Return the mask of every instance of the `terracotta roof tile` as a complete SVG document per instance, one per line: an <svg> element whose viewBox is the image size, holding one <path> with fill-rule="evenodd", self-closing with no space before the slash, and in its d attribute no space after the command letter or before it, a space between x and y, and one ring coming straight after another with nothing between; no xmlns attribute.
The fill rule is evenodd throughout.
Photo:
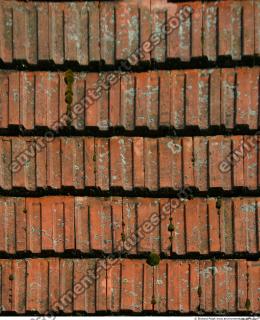
<svg viewBox="0 0 260 320"><path fill-rule="evenodd" d="M259 108L258 104L259 96L258 84L259 80L259 67L252 68L166 71L157 71L127 74L107 91L103 90L100 98L96 100L89 100L85 102L81 101L89 88L94 89L99 78L98 73L76 73L73 88L73 102L76 106L79 102L86 110L75 115L71 126L80 131L86 128L97 128L102 131L106 131L110 128L121 127L128 131L132 131L140 127L145 127L151 130L157 130L161 127L165 127L180 130L192 127L204 130L212 128L221 128L232 129L242 126L254 130L259 129ZM26 130L33 130L39 127L57 129L56 122L60 120L66 112L65 94L66 86L64 80L65 74L53 72L1 72L0 78L3 107L1 111L1 128L6 129L12 126L22 126ZM100 79L106 78L112 73L103 73Z"/></svg>
<svg viewBox="0 0 260 320"><path fill-rule="evenodd" d="M188 137L178 138L174 137L154 138L130 137L115 137L109 138L79 137L70 137L52 138L51 142L43 137L2 137L0 141L1 151L0 166L1 170L0 179L0 187L5 190L10 190L14 188L21 188L32 191L41 188L59 189L63 187L69 187L78 190L95 187L105 191L113 187L118 187L128 191L139 188L151 191L178 190L187 187L193 187L200 191L206 191L213 189L230 191L234 188L242 187L251 190L257 190L259 183L257 168L259 159L257 148L259 142L258 136L236 136ZM235 157L235 163L232 164L232 157Z"/></svg>
<svg viewBox="0 0 260 320"><path fill-rule="evenodd" d="M259 312L259 296L258 292L260 267L257 261L253 262L244 260L218 260L214 261L206 260L202 261L194 260L162 260L158 266L153 268L145 264L144 260L132 260L122 259L111 267L109 261L94 259L50 259L0 260L0 266L2 303L5 310L23 314L27 311L35 311L42 314L47 311L57 310L58 305L63 312L70 313L74 311L85 312L93 314L98 311L110 311L117 312L128 311L139 312L155 310L160 313L171 312L187 313L192 312L203 312L234 313L242 311ZM75 294L73 299L67 293L75 287L80 294ZM99 276L96 281L91 282L91 274ZM98 267L103 265L101 271L97 274ZM152 305L153 295L156 303Z"/></svg>
<svg viewBox="0 0 260 320"><path fill-rule="evenodd" d="M142 254L152 251L168 255L176 254L180 256L197 253L202 255L215 254L260 254L259 244L260 236L258 231L259 227L259 213L260 199L251 197L237 198L224 198L220 200L215 198L195 198L191 200L180 201L175 199L127 198L102 198L59 196L48 196L41 198L1 198L0 205L1 231L0 242L0 252L9 254L24 253L40 253L46 251L61 253L73 250L83 253L103 252L108 254L122 252L124 239L128 239L138 230L142 230L146 221L150 221L154 213L159 221L151 232L139 236L137 244L129 248L129 254ZM171 234L168 230L171 215L174 228L173 239L169 239ZM180 204L175 208L175 203ZM127 243L124 248L128 248Z"/></svg>
<svg viewBox="0 0 260 320"><path fill-rule="evenodd" d="M105 3L91 2L59 3L45 2L41 3L33 2L26 3L14 1L4 2L0 9L1 21L5 21L0 28L0 57L4 63L12 63L16 61L25 62L32 65L36 65L41 61L52 61L58 65L62 65L66 61L73 61L85 66L92 62L103 61L107 64L114 64L115 60L125 60L138 48L141 40L148 40L151 31L161 32L161 27L166 21L166 16L174 16L185 4L152 4L152 7L136 3L130 6L122 2L113 2ZM217 57L230 57L234 60L239 60L243 57L259 55L259 35L255 23L260 12L258 2L251 1L233 1L209 2L203 3L199 1L185 3L194 10L187 20L181 22L182 27L176 29L151 52L142 59L150 61L151 58L158 62L164 62L168 59L177 58L183 61L189 61L193 58L207 57L211 61L216 61ZM166 42L177 44L167 47Z"/></svg>
<svg viewBox="0 0 260 320"><path fill-rule="evenodd" d="M0 5L0 171L0 314L44 314L48 311L71 315L86 314L190 314L256 315L260 313L260 223L259 214L260 198L256 196L260 185L259 160L259 108L260 0L183 1L179 0L77 1L35 1L3 0ZM158 33L162 40L150 51L138 57L132 55L152 34ZM68 89L64 69L73 68L73 102L68 107ZM162 29L168 18L179 16L171 23L180 24L164 38ZM147 263L152 254L161 259L159 265L152 267ZM120 76L120 68L128 60L130 65L128 72ZM188 5L189 9L185 18L179 14ZM66 115L71 112L74 118L69 122Z"/></svg>

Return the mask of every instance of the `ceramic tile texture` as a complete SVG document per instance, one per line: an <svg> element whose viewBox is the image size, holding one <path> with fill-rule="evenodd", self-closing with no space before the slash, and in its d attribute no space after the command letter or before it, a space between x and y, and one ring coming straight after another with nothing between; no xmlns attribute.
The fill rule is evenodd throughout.
<svg viewBox="0 0 260 320"><path fill-rule="evenodd" d="M98 2L64 2L60 3L46 2L31 2L3 1L0 10L1 23L0 36L0 59L5 63L12 63L16 61L25 62L31 65L36 65L41 61L52 62L57 65L62 65L66 61L73 61L83 66L102 61L106 64L113 65L116 61L125 60L138 48L140 44L147 40L152 32L162 33L162 27L168 17L175 16L185 4L162 1L135 1L128 3L124 1ZM244 0L239 1L228 1L206 2L197 1L185 3L192 8L192 14L178 23L179 27L174 29L168 36L163 38L160 44L142 58L130 60L134 64L139 61L154 61L162 63L169 59L176 59L187 62L194 58L206 57L210 61L215 61L220 57L230 57L236 61L248 56L257 57L260 53L260 36L259 29L260 5L259 0Z"/></svg>
<svg viewBox="0 0 260 320"><path fill-rule="evenodd" d="M260 315L260 140L258 131L260 126L260 0L183 1L179 0L61 1L38 1L2 0L0 6L0 315L43 315L47 313L71 315L250 315ZM131 55L154 33L161 39L153 48L138 56ZM166 35L162 34L165 24L173 16L175 28ZM74 80L69 82L67 69ZM68 118L70 112L74 115L71 123ZM158 258L158 265L150 266Z"/></svg>
<svg viewBox="0 0 260 320"><path fill-rule="evenodd" d="M188 128L198 128L203 131L213 128L231 130L235 128L244 126L251 130L257 130L259 126L259 67L249 68L238 68L191 70L155 71L132 73L120 77L116 72L118 81L109 87L105 85L105 80L110 76L112 72L94 73L75 73L73 87L73 102L75 111L79 103L82 107L82 111L78 113L70 125L75 129L81 131L87 128L97 128L101 131L122 127L126 131L132 132L137 128L146 128L151 131L155 131L161 128L171 128L177 130L184 130ZM7 129L17 126L29 131L38 128L48 128L57 131L68 125L64 122L57 127L57 122L66 115L67 106L65 100L66 85L64 81L65 72L33 72L1 71L0 76L0 84L2 107L0 113L1 120L0 129ZM96 100L90 98L88 90L97 88L97 82L100 78L102 91L100 99ZM82 100L88 94L88 99Z"/></svg>
<svg viewBox="0 0 260 320"><path fill-rule="evenodd" d="M27 311L36 312L43 314L47 311L56 311L60 309L66 314L75 311L85 312L92 314L103 311L119 312L123 310L137 313L154 311L162 313L170 311L184 313L203 311L210 312L257 312L259 308L258 292L260 276L260 262L249 262L243 259L221 260L214 261L210 260L163 260L157 267L150 267L142 260L121 259L115 263L100 259L81 259L35 258L37 259L0 260L0 275L2 280L1 293L1 301L5 310L12 311L22 314ZM95 278L99 269L99 278Z"/></svg>
<svg viewBox="0 0 260 320"><path fill-rule="evenodd" d="M247 190L256 191L260 183L258 170L259 166L259 136L225 136L218 136L145 138L141 137L121 137L114 136L110 138L90 137L0 137L0 187L4 190L11 190L17 188L34 191L41 188L60 189L64 187L80 190L95 188L105 191L110 191L114 188L127 191L139 189L156 192L163 191L177 191L184 188L191 187L203 192L211 190L218 190L231 191L236 188L243 188Z"/></svg>
<svg viewBox="0 0 260 320"><path fill-rule="evenodd" d="M137 241L127 253L134 255L148 253L152 251L169 256L176 255L196 254L205 255L221 253L225 256L236 254L259 254L260 250L259 244L260 236L259 230L260 224L260 198L248 197L238 197L221 199L215 198L197 198L177 202L175 198L131 198L113 197L109 198L95 197L48 196L39 198L5 197L0 199L0 214L3 230L0 236L0 252L9 254L24 253L40 253L46 251L52 251L56 253L63 253L70 250L76 250L81 253L88 253L103 252L107 254L122 253L128 244L127 240L137 233ZM136 230L141 230L146 221L153 221L152 214L159 218L151 233L142 232L139 236ZM174 228L173 239L169 239L170 233L168 229L171 217ZM178 203L177 209L173 206Z"/></svg>

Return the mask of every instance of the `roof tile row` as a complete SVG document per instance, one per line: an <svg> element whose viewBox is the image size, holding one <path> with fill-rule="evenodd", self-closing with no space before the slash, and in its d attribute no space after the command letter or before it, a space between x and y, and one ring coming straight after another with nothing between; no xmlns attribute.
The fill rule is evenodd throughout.
<svg viewBox="0 0 260 320"><path fill-rule="evenodd" d="M0 197L0 253L11 258L0 260L0 311L12 311L16 313L58 311L69 313L80 311L92 314L99 312L149 311L190 313L260 313L260 261L229 259L243 256L258 257L260 252L260 198L251 197L231 198L195 198L188 200L149 198L47 196L42 198ZM260 0L191 1L180 4L165 0L132 0L127 3L113 1L57 3L32 1L28 3L11 0L0 3L0 64L28 64L39 67L41 62L48 62L48 66L61 66L69 62L88 67L93 62L110 65L127 58L133 66L142 61L164 63L174 59L188 63L193 58L206 58L209 62L225 57L238 61L245 57L258 57L260 53ZM258 136L170 137L161 138L125 137L100 138L88 137L52 137L50 132L49 140L45 137L0 137L0 188L4 190L23 189L32 191L69 188L80 190L96 188L106 191L118 188L128 191L144 189L151 191L178 191L188 186L206 192L212 189L231 191L240 187L256 191L260 186L260 152ZM233 129L244 126L255 131L259 126L259 67L250 68L166 71L139 73L129 73L103 93L102 97L75 119L71 125L78 130L96 127L103 130L119 126L130 132L143 126L153 131L163 127L174 129L197 128L205 130L215 127ZM46 127L54 129L61 116L66 113L64 72L32 72L0 71L0 129L7 129L17 126L30 130ZM142 259L118 259L114 254L108 259L61 259L57 258L13 259L17 253L48 254L78 253L120 254L125 251L140 258L148 252L155 252L165 257L157 267L151 267ZM162 38L159 44L151 51L138 58L128 59L154 31L162 35L162 27L170 17L179 16L179 10L186 5L192 9L173 32ZM74 73L73 100L77 102L102 78L110 73ZM158 220L154 228L144 231L146 223L154 214ZM227 259L210 261L206 255L219 255ZM180 258L198 256L196 260L172 260L175 255Z"/></svg>
<svg viewBox="0 0 260 320"><path fill-rule="evenodd" d="M72 124L77 130L82 130L86 127L96 127L102 130L107 130L112 127L121 127L130 131L138 127L146 127L151 130L156 130L160 127L170 127L176 129L184 129L188 127L197 127L204 129L222 126L230 130L240 125L247 126L251 129L257 129L259 125L259 82L259 67L251 68L225 69L147 72L143 73L130 73L120 78L118 73L113 74L120 80L107 90L102 87L100 99L94 100L86 90L105 86L105 81L111 73L78 73L74 75L75 79L73 86L73 102L77 105L81 102L82 112L76 112ZM28 130L32 130L38 127L48 127L54 129L67 125L63 120L67 110L65 99L66 86L64 81L65 73L39 72L1 72L0 77L1 105L1 128L7 128L12 125L21 126ZM55 125L60 119L60 126ZM86 97L84 102L81 100Z"/></svg>
<svg viewBox="0 0 260 320"><path fill-rule="evenodd" d="M40 253L46 251L61 253L70 250L76 250L83 253L88 253L98 251L106 253L120 253L126 250L127 254L140 254L153 251L167 255L175 254L180 255L198 253L203 255L213 253L233 254L242 253L260 253L260 198L225 198L221 200L213 198L204 199L196 198L191 200L136 198L102 198L49 196L42 198L0 198L0 252L11 254L22 252ZM149 220L153 226L151 230L144 224ZM174 229L172 233L168 230L171 219ZM132 241L135 234L137 241Z"/></svg>
<svg viewBox="0 0 260 320"><path fill-rule="evenodd" d="M139 61L149 61L153 59L158 62L164 62L168 59L175 58L185 61L189 61L193 58L207 57L211 62L222 56L231 56L233 60L239 60L245 56L258 56L260 52L260 2L252 0L240 1L228 1L203 3L199 1L185 3L192 8L193 12L178 20L174 20L175 29L165 38L161 28L169 17L176 17L184 4L168 4L168 6L154 6L151 10L144 5L140 7L136 4L131 6L125 3L106 2L64 3L31 2L27 4L15 1L3 2L0 8L0 18L3 22L0 27L0 58L3 62L8 63L19 61L35 65L40 61L52 61L56 64L61 65L66 61L72 61L77 62L81 65L87 65L92 62L103 61L107 64L114 65L115 61L128 59L130 55L136 51L144 41L148 40L153 31L162 37L162 41L150 52L150 47ZM131 58L131 62L136 63L136 59Z"/></svg>
<svg viewBox="0 0 260 320"><path fill-rule="evenodd" d="M217 188L228 190L238 187L244 187L254 191L260 186L259 167L259 136L215 136L213 137L173 137L158 138L124 137L101 138L87 137L47 137L1 137L0 142L0 188L7 190L14 188L24 188L28 190L35 190L39 188L47 188L60 189L65 186L81 190L87 187L99 188L104 191L114 187L118 187L128 191L138 188L154 191L163 190L177 190L187 187L194 187L201 191Z"/></svg>
<svg viewBox="0 0 260 320"><path fill-rule="evenodd" d="M141 312L146 311L156 311L160 312L175 311L183 313L203 311L208 312L226 312L251 311L258 314L260 310L259 297L260 275L260 263L243 260L218 260L214 261L206 260L202 261L194 260L187 261L171 260L164 260L156 267L150 267L142 260L124 260L116 261L108 260L80 259L66 260L52 259L29 259L27 260L0 260L0 301L4 310L16 312L22 314L28 311L36 311L42 314L49 310L57 311L58 307L66 313L77 311L87 312L92 314L98 311L110 311L114 312L127 311Z"/></svg>

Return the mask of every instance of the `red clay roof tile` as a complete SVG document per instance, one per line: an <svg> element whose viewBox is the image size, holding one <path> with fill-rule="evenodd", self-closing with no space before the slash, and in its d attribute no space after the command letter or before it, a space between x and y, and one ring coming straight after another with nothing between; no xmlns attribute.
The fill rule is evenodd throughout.
<svg viewBox="0 0 260 320"><path fill-rule="evenodd" d="M98 73L76 73L73 88L73 105L81 104L83 111L74 116L71 126L78 130L94 127L106 132L109 128L121 127L128 131L132 131L140 127L145 127L151 130L158 130L161 126L178 130L192 127L204 130L214 127L232 129L241 126L254 130L259 129L259 108L258 104L259 96L258 84L259 80L259 67L252 68L166 71L157 71L138 73L130 73L123 77L107 91L102 89L102 96L93 103L81 101L89 88L94 89L99 78ZM65 94L66 86L64 81L65 73L47 72L1 72L0 78L3 107L1 111L1 129L7 129L11 126L21 126L26 130L33 130L39 127L45 128L58 129L57 121L62 122L63 116L66 112ZM103 77L107 78L110 73L102 73Z"/></svg>
<svg viewBox="0 0 260 320"><path fill-rule="evenodd" d="M244 135L259 128L259 67L240 67L253 62L257 65L260 49L260 4L258 0L185 1L152 0L63 2L4 0L0 6L0 63L4 69L29 67L32 71L0 71L0 187L5 196L0 197L0 311L0 313L32 314L53 311L69 314L83 313L149 314L153 312L184 314L259 314L260 261L255 261L260 255L260 227L259 210L260 198L246 195L255 195L260 184L259 160L259 137ZM162 34L162 28L170 17L176 17L185 5L192 9L176 28L150 51L139 57L130 56L154 32ZM66 89L64 69L69 66L82 71L73 73L73 104L81 102L83 109L68 125L64 115L70 111L65 101ZM124 59L134 67L121 78L118 71L97 72L117 68ZM150 252L161 256L159 266L152 267L144 260ZM91 105L81 99L87 95L98 95L100 84L102 95ZM176 67L181 70L144 71L140 66L170 69ZM49 128L61 134L72 133L70 137L51 137ZM187 186L194 196L188 200L182 192ZM119 194L126 196L105 198L97 195ZM224 197L209 197L212 190L214 195L220 192ZM209 69L186 69L187 66L204 67ZM158 198L162 194L177 198ZM171 136L156 138L166 133ZM245 192L239 198L241 187ZM50 142L43 136L47 132ZM83 196L86 192L94 197Z"/></svg>
<svg viewBox="0 0 260 320"><path fill-rule="evenodd" d="M96 138L92 137L56 137L49 141L43 137L1 137L0 142L1 149L0 166L1 170L0 179L0 187L5 190L20 188L33 191L39 188L47 188L58 189L65 187L81 190L92 187L106 191L113 187L118 187L128 191L138 188L145 189L150 191L177 190L187 187L193 187L200 191L215 189L230 191L234 188L241 187L251 190L257 190L259 183L257 168L259 159L257 148L259 141L258 136L212 136L207 137L189 137L177 138L173 137L155 138L129 137Z"/></svg>
<svg viewBox="0 0 260 320"><path fill-rule="evenodd" d="M4 63L12 63L16 61L25 62L32 65L36 65L42 61L53 61L56 65L61 65L68 61L76 62L85 66L93 62L103 61L107 64L115 64L115 60L126 60L140 45L140 39L144 41L148 40L152 30L162 35L161 27L166 21L166 16L176 16L177 12L185 5L189 5L194 12L181 22L181 27L177 28L149 54L141 59L148 60L153 59L157 62L164 62L168 59L177 58L183 61L190 61L192 57L199 58L206 57L211 61L216 61L216 57L231 57L236 61L243 57L259 55L259 34L257 26L257 19L260 12L258 3L250 0L244 1L238 1L202 2L198 1L176 4L152 4L151 8L145 4L137 3L131 5L120 2L100 3L96 2L54 3L40 3L34 2L24 3L16 1L4 2L0 9L0 16L4 22L0 29L0 57ZM176 44L167 48L167 42ZM136 59L131 60L131 64L136 64ZM105 9L107 15L103 15Z"/></svg>
<svg viewBox="0 0 260 320"><path fill-rule="evenodd" d="M160 313L173 312L187 313L192 312L216 312L220 313L252 312L259 312L259 305L258 292L260 267L258 261L234 260L218 260L214 261L206 260L201 261L195 260L162 260L159 265L153 268L149 266L142 260L134 260L122 259L110 267L109 261L96 259L50 259L0 260L1 289L2 303L5 310L23 314L27 311L35 311L42 314L48 311L57 310L58 306L65 313L70 313L74 311L85 312L92 314L98 311L111 311L115 312L132 311L137 313L154 310ZM76 284L78 294L74 294L74 300L68 293L74 288L74 293L76 292ZM91 281L91 274L98 275L97 280Z"/></svg>
<svg viewBox="0 0 260 320"><path fill-rule="evenodd" d="M60 196L49 196L41 198L2 198L0 202L1 233L0 238L0 252L10 254L25 252L38 253L49 251L60 253L76 250L82 253L101 252L108 253L119 253L123 251L123 241L130 238L133 233L144 228L145 222L156 218L151 216L155 214L159 222L153 229L143 235L143 231L139 236L136 245L129 248L129 254L140 254L152 251L169 255L175 254L180 255L197 253L203 255L223 253L227 255L238 254L259 254L260 250L259 243L260 237L259 230L259 198L246 197L242 198L224 198L220 200L213 198L195 198L191 200L179 201L179 206L175 209L174 204L177 199L125 198L99 198ZM169 240L170 234L168 229L171 216L174 229L173 238ZM124 248L128 248L126 242Z"/></svg>

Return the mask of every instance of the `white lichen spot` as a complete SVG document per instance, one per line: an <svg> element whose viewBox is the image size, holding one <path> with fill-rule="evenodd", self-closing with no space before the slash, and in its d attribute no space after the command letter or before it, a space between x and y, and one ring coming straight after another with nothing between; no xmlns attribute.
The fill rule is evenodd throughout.
<svg viewBox="0 0 260 320"><path fill-rule="evenodd" d="M181 152L182 150L182 146L179 144L174 143L173 141L169 141L167 144L167 147L171 150L173 154L177 154Z"/></svg>

